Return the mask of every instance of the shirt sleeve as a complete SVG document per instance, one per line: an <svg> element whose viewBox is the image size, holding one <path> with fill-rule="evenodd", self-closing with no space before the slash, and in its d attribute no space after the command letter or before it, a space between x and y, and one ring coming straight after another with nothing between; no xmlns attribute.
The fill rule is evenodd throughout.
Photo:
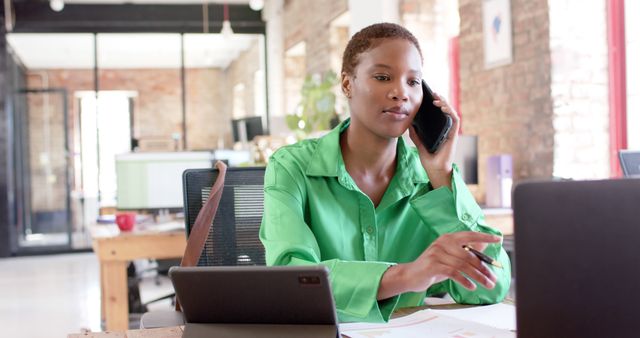
<svg viewBox="0 0 640 338"><path fill-rule="evenodd" d="M303 265L322 264L328 267L332 291L336 305L338 317L341 322L356 321L382 322L388 320L398 303L398 296L382 301L376 301L381 277L392 264L384 262L350 261L336 259L322 260L317 240L304 218L305 187L303 173L288 168L272 157L265 173L264 213L260 231L260 238L265 248L267 265Z"/></svg>
<svg viewBox="0 0 640 338"><path fill-rule="evenodd" d="M459 231L476 231L501 236L501 231L487 225L481 209L464 183L455 164L452 176L452 189L443 187L427 192L419 193L411 200L411 204L425 225L434 231L436 236ZM456 282L449 279L433 286L428 290L427 294L446 292L458 303L471 304L490 304L502 301L508 292L511 281L511 266L508 256L500 243L489 244L484 253L500 262L504 268L487 265L498 278L494 289L488 289L472 280L478 287L473 291L466 289Z"/></svg>

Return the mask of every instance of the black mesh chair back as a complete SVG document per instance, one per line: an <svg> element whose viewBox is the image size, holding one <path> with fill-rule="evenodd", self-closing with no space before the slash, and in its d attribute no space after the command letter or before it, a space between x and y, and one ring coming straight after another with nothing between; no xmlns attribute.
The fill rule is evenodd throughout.
<svg viewBox="0 0 640 338"><path fill-rule="evenodd" d="M227 168L223 192L218 209L202 253L198 262L198 266L265 265L264 248L259 239L259 230L263 213L263 202L264 198L263 185L265 167ZM209 196L213 183L218 176L218 170L214 168L208 169L188 169L183 174L184 207L186 231L188 237L195 222L197 215Z"/></svg>

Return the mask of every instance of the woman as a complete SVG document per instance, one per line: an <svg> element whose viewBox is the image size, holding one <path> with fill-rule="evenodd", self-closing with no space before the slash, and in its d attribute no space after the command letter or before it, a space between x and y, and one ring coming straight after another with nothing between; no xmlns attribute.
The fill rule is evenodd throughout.
<svg viewBox="0 0 640 338"><path fill-rule="evenodd" d="M508 258L500 243L500 232L486 225L481 210L465 186L452 160L454 154L459 126L458 114L436 93L434 103L453 118L454 123L449 138L435 154L428 153L410 126L422 100L422 55L416 37L399 25L384 23L366 27L351 38L344 52L341 87L349 102L350 118L322 138L303 141L280 149L271 158L265 174L265 207L260 236L265 247L267 265L290 265L323 264L329 268L333 292L340 321L387 321L395 308L421 305L425 296L447 292L458 302L473 304L501 302L510 287L510 266ZM463 245L473 246L501 263L502 269L486 266L477 257L463 249ZM408 129L417 149L408 147L400 136Z"/></svg>

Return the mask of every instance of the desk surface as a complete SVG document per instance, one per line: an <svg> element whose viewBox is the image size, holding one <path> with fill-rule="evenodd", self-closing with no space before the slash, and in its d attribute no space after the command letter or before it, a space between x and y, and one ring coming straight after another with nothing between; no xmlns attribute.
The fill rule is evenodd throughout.
<svg viewBox="0 0 640 338"><path fill-rule="evenodd" d="M103 332L90 332L73 334L69 334L68 338L150 338L175 338L182 337L184 326L174 326L171 327L151 329ZM425 302L429 305L399 309L393 314L392 318L396 318L408 315L420 310L429 308L434 310L472 308L477 308L474 306L464 305L452 303L450 300L443 300L436 298L427 298ZM515 305L511 299L505 299L502 304ZM513 316L515 316L515 306L513 310Z"/></svg>
<svg viewBox="0 0 640 338"><path fill-rule="evenodd" d="M513 214L511 209L505 208L484 208L483 211L485 218L487 224L500 230L504 236L513 235Z"/></svg>
<svg viewBox="0 0 640 338"><path fill-rule="evenodd" d="M69 334L67 338L144 338L180 338L183 334L183 326L173 327L139 330L116 331L110 332L111 331L103 332L90 332L74 334Z"/></svg>
<svg viewBox="0 0 640 338"><path fill-rule="evenodd" d="M105 321L107 330L120 330L124 332L128 327L127 269L128 262L137 259L154 259L179 258L183 255L186 245L186 236L183 230L175 231L158 231L159 228L163 230L171 226L157 227L150 226L145 229L140 227L130 232L120 232L115 225L97 225L90 227L93 243L93 249L99 260L101 276L101 300L102 316ZM113 337L124 337L123 333Z"/></svg>
<svg viewBox="0 0 640 338"><path fill-rule="evenodd" d="M181 257L186 246L186 236L184 232L184 227L175 231L164 231L164 228L155 228L151 226L138 230L127 232L122 232L114 225L97 225L90 227L91 236L93 241L93 248L100 261L127 261L146 258L155 259L172 258ZM165 226L164 224L158 227Z"/></svg>

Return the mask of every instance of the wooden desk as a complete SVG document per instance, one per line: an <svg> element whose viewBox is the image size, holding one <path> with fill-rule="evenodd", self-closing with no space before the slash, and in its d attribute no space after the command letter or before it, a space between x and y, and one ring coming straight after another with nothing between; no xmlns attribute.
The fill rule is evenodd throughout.
<svg viewBox="0 0 640 338"><path fill-rule="evenodd" d="M485 219L487 224L500 230L504 236L513 235L514 228L513 217L512 209L506 208L483 208L482 210L485 216Z"/></svg>
<svg viewBox="0 0 640 338"><path fill-rule="evenodd" d="M178 327L172 327L152 329L136 330L131 330L115 332L92 332L73 334L69 334L67 338L180 338L183 334L183 326Z"/></svg>
<svg viewBox="0 0 640 338"><path fill-rule="evenodd" d="M116 332L102 332L94 333L92 332L76 334L69 334L67 338L152 338L177 338L182 337L184 326L173 326L164 328L137 330L131 330ZM469 305L463 305L445 301L440 301L435 298L427 298L427 305L416 307L404 308L400 309L393 313L392 318L395 318L405 316L417 311L428 308L437 309L455 309L467 307L473 307ZM505 299L502 303L514 305L513 299ZM433 299L436 303L432 303Z"/></svg>
<svg viewBox="0 0 640 338"><path fill-rule="evenodd" d="M121 233L115 225L98 225L90 227L93 240L93 248L100 261L101 283L101 303L102 315L106 322L106 330L112 330L123 331L128 329L128 312L127 279L126 269L128 262L132 260L148 258L152 259L175 258L181 258L186 245L186 237L183 231L163 232L150 230ZM513 234L513 221L511 209L483 209L488 224L501 230L504 236Z"/></svg>
<svg viewBox="0 0 640 338"><path fill-rule="evenodd" d="M101 298L101 311L106 323L106 329L122 331L127 330L129 325L128 312L127 265L129 261L137 259L154 259L179 258L183 255L186 245L186 236L184 231L158 231L149 226L146 230L136 230L124 233L119 231L115 225L97 225L90 227L93 249L99 260L100 266Z"/></svg>

